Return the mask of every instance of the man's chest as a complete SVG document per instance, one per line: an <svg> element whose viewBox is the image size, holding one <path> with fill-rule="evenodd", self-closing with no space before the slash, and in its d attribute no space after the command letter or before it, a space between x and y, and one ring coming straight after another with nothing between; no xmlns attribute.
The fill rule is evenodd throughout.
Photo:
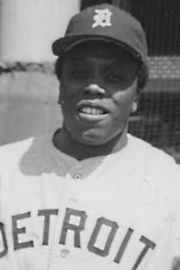
<svg viewBox="0 0 180 270"><path fill-rule="evenodd" d="M54 174L46 174L36 177L24 177L18 173L10 185L4 184L2 195L1 224L1 233L2 239L0 256L5 257L9 251L15 253L20 254L40 250L46 249L53 264L60 255L67 257L74 257L79 260L90 262L92 260L99 262L111 264L119 269L137 269L150 258L159 247L168 241L167 237L168 224L163 223L161 212L156 199L154 192L143 180L140 175L130 171L123 170L117 173L101 173L95 177L83 177L83 172L75 172L67 174L65 178Z"/></svg>

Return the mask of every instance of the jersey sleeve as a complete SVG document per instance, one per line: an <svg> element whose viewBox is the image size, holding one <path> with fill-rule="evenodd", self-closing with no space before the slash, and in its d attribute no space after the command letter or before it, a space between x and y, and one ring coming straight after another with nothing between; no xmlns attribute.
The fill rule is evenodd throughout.
<svg viewBox="0 0 180 270"><path fill-rule="evenodd" d="M180 165L176 163L174 159L160 150L155 151L150 147L147 152L146 166L146 170L145 175L151 185L155 191L157 195L157 199L160 205L163 226L167 228L168 232L168 236L169 242L167 242L165 248L166 252L171 253L172 263L172 267L168 270L180 270Z"/></svg>
<svg viewBox="0 0 180 270"><path fill-rule="evenodd" d="M174 204L174 220L173 225L174 243L174 256L172 262L172 270L180 270L180 166L178 165L177 164L175 171L175 178L174 182L175 182L173 189L172 195ZM173 176L172 177L173 179Z"/></svg>

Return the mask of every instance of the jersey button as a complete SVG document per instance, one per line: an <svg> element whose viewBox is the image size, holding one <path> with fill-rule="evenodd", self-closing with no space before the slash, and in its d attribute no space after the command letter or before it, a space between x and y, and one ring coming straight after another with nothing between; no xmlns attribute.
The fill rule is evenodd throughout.
<svg viewBox="0 0 180 270"><path fill-rule="evenodd" d="M75 173L77 174L74 174L73 178L75 178L73 179L77 181L82 180L82 175L80 173Z"/></svg>
<svg viewBox="0 0 180 270"><path fill-rule="evenodd" d="M69 250L65 249L62 249L61 252L61 256L62 258L66 258L69 254L70 253Z"/></svg>

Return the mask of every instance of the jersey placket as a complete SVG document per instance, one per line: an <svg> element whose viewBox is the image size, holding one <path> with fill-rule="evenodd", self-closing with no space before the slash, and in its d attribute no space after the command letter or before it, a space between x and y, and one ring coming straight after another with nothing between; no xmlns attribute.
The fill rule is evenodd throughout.
<svg viewBox="0 0 180 270"><path fill-rule="evenodd" d="M77 194L78 186L81 185L81 181L83 181L83 174L82 165L77 161L78 162L73 162L67 171L63 180L64 184L64 190L63 190L61 198L59 198L59 215L56 226L54 227L50 250L49 259L49 264L48 269L55 269L53 268L57 266L56 265L60 264L60 260L64 260L69 257L71 253L70 249L69 249L64 246L60 245L61 230L62 230L65 214L67 210L72 208L77 208L78 202Z"/></svg>

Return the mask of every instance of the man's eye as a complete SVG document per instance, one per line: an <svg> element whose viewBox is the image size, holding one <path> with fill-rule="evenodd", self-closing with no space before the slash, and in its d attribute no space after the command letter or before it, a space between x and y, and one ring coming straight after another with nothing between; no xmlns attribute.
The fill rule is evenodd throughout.
<svg viewBox="0 0 180 270"><path fill-rule="evenodd" d="M112 73L108 75L107 74L107 78L109 81L116 82L123 82L124 79L122 75L120 74Z"/></svg>
<svg viewBox="0 0 180 270"><path fill-rule="evenodd" d="M71 70L70 74L73 79L77 79L78 80L83 79L87 79L88 78L88 74L87 70L86 70L82 68L81 69L77 69Z"/></svg>

